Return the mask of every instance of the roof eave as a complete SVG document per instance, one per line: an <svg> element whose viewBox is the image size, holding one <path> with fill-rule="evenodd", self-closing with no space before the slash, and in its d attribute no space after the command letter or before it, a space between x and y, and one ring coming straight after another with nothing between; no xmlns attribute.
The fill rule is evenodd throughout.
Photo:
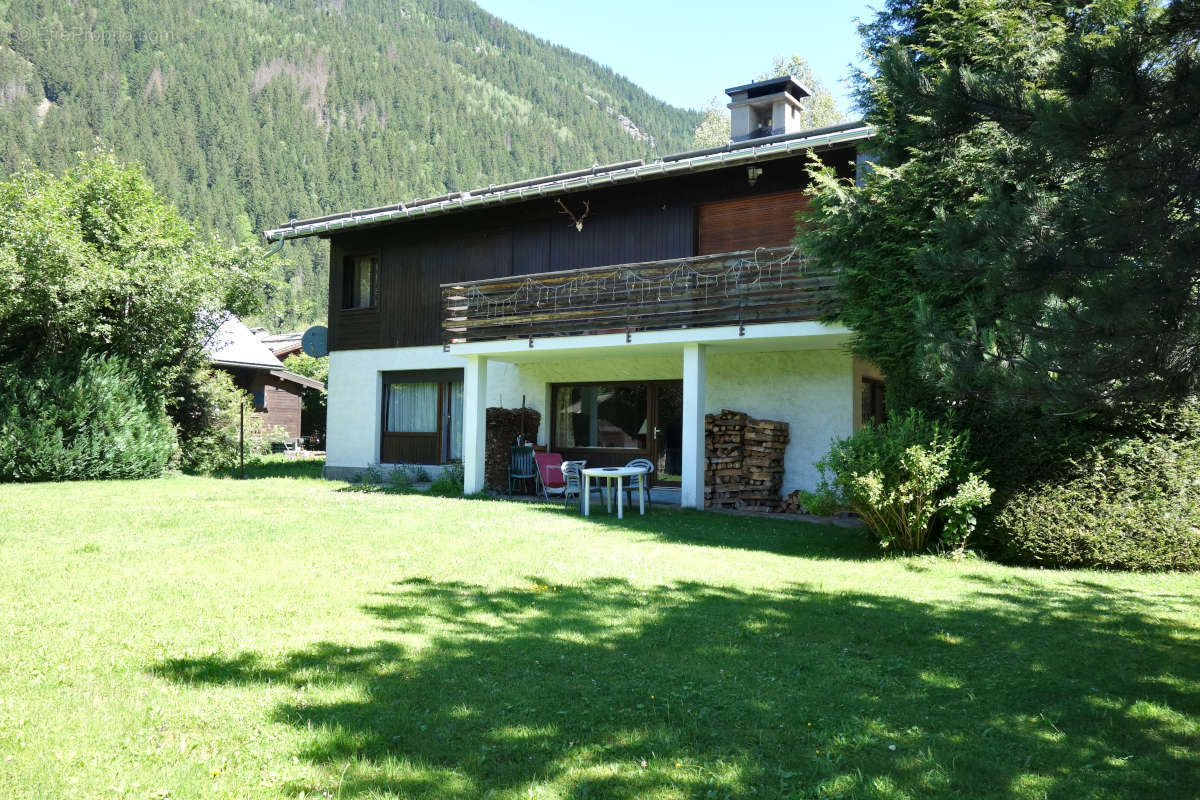
<svg viewBox="0 0 1200 800"><path fill-rule="evenodd" d="M274 241L329 234L343 230L441 215L473 208L519 202L533 198L562 195L599 185L615 185L665 177L672 174L705 171L731 166L786 157L803 150L826 149L871 138L875 130L865 123L857 122L806 131L799 134L785 134L667 156L649 164L624 162L612 171L583 170L547 177L540 183L519 182L498 187L454 194L416 205L402 203L291 222L288 226L264 231L267 241Z"/></svg>

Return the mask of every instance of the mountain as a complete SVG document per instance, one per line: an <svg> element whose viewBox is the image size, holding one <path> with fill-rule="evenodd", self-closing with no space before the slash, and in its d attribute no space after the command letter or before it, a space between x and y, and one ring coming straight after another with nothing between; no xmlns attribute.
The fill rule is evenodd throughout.
<svg viewBox="0 0 1200 800"><path fill-rule="evenodd" d="M141 162L152 182L198 225L228 238L247 239L290 218L376 205L603 163L687 149L700 115L665 105L609 69L521 31L463 0L327 0L269 3L256 0L17 0L0 2L0 170L6 174L31 164L57 172L72 163L76 151L111 148L123 160ZM277 266L283 288L270 299L262 321L273 327L294 327L325 317L327 252L318 242L289 244Z"/></svg>

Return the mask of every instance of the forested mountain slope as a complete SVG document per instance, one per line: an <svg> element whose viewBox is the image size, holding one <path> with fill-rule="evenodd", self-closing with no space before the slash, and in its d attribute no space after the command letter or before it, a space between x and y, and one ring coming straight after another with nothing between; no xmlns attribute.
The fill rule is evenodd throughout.
<svg viewBox="0 0 1200 800"><path fill-rule="evenodd" d="M246 238L290 218L386 203L600 163L686 149L699 116L660 102L611 71L577 54L521 32L465 0L341 0L270 3L253 0L17 0L0 4L0 168L5 174L28 164L60 171L82 150L112 149L124 160L142 162L151 181L199 225L230 237ZM263 321L273 326L296 326L325 316L326 254L320 243L289 244L278 264L285 287L271 299Z"/></svg>

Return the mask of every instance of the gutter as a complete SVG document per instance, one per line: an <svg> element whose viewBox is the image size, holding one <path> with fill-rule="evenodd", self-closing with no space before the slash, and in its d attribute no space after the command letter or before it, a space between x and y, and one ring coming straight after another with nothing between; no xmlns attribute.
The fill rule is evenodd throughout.
<svg viewBox="0 0 1200 800"><path fill-rule="evenodd" d="M874 128L861 121L807 131L802 135L784 134L668 156L648 164L642 161L625 162L607 167L598 167L465 192L443 195L435 198L347 212L291 222L286 226L265 231L266 240L278 242L401 220L424 218L491 205L519 202L534 197L551 197L597 186L623 184L680 173L697 172L788 157L799 151L830 147L869 138L874 135Z"/></svg>

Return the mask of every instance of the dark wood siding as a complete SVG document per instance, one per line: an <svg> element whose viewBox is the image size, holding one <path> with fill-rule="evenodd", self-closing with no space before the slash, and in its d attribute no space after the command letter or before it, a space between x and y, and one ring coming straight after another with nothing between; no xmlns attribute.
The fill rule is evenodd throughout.
<svg viewBox="0 0 1200 800"><path fill-rule="evenodd" d="M301 433L301 395L304 389L296 384L276 378L264 370L240 369L227 370L234 376L235 384L255 398L261 392L263 399L263 406L252 413L262 421L267 432L276 427L284 429L290 437L299 437Z"/></svg>
<svg viewBox="0 0 1200 800"><path fill-rule="evenodd" d="M299 437L301 433L301 387L269 376L265 380L266 411L261 414L266 427L277 426L286 429L290 437Z"/></svg>
<svg viewBox="0 0 1200 800"><path fill-rule="evenodd" d="M441 463L440 450L440 438L438 433L383 433L381 438L380 457L381 463L432 465Z"/></svg>
<svg viewBox="0 0 1200 800"><path fill-rule="evenodd" d="M697 255L704 255L754 249L758 247L782 247L790 244L796 233L795 213L808 205L807 199L802 190L754 197L748 197L703 204L698 207Z"/></svg>
<svg viewBox="0 0 1200 800"><path fill-rule="evenodd" d="M343 263L345 256L352 253L368 251L370 247L340 247L335 240L331 245L329 315L329 349L362 349L382 346L382 310L385 306L382 297L382 264L381 260L380 289L375 308L342 309Z"/></svg>
<svg viewBox="0 0 1200 800"><path fill-rule="evenodd" d="M553 198L537 198L518 204L451 213L439 218L389 224L332 235L330 254L329 340L331 350L438 345L441 341L441 284L447 283L607 265L690 257L697 254L789 244L797 196L807 182L804 155L763 164L763 172L751 187L744 166L578 192L562 200L584 225L579 231ZM341 311L341 264L345 254L375 252L380 258L379 300L376 309ZM824 155L844 177L853 175L854 150L849 148ZM742 203L742 217L726 212L727 222L715 222L715 203Z"/></svg>

